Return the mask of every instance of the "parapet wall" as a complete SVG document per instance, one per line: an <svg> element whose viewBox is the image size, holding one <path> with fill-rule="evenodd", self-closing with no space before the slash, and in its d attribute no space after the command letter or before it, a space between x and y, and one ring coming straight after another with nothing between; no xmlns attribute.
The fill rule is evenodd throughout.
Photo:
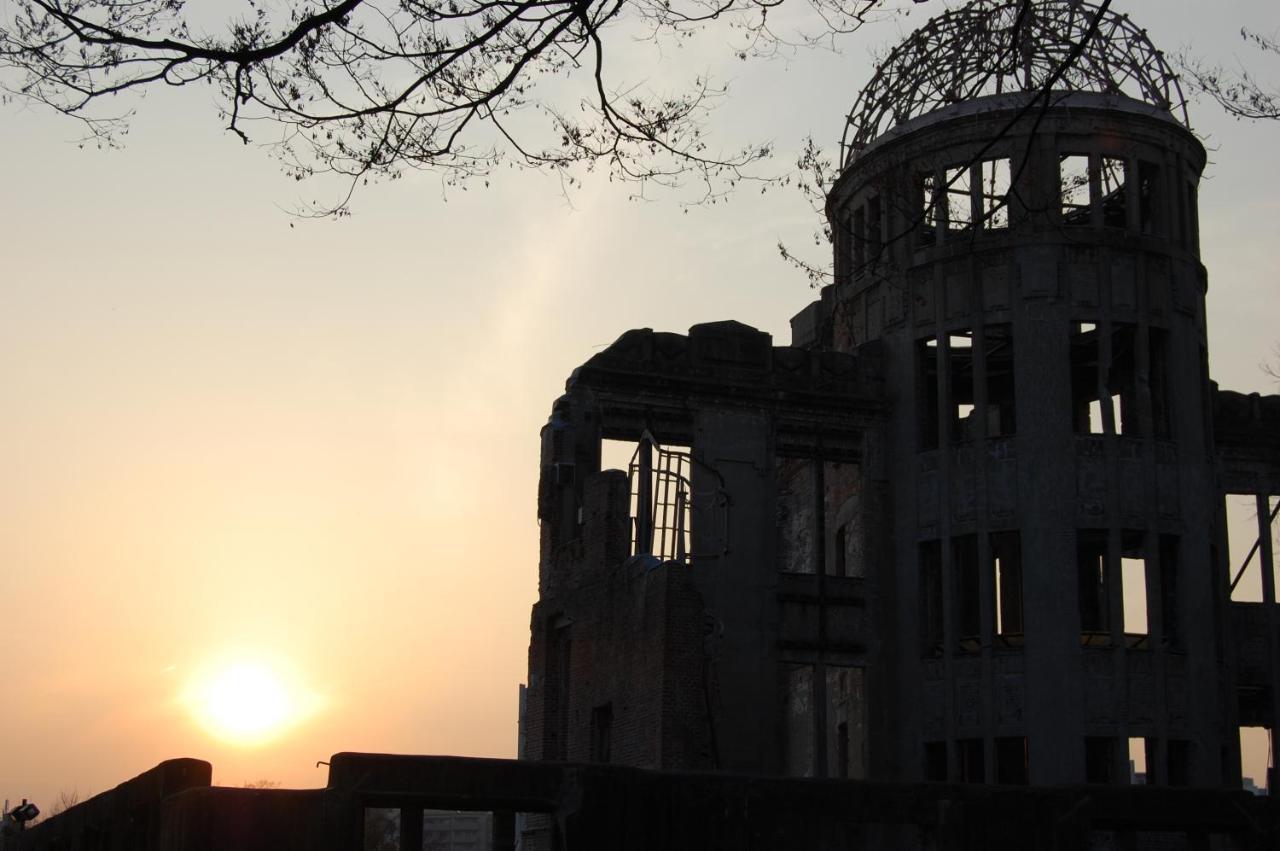
<svg viewBox="0 0 1280 851"><path fill-rule="evenodd" d="M1209 847L1233 851L1262 851L1280 844L1280 802L1227 790L1092 786L1039 788L801 780L703 773L657 772L611 766L464 758L343 753L331 757L328 787L314 790L246 790L197 785L178 789L155 780L184 774L195 760L174 760L4 842L4 851L86 851L90 849L137 849L174 851L354 851L363 847L364 808L399 808L401 826L420 824L423 808L494 812L494 851L514 849L513 813L544 813L556 827L550 844L554 851L620 851L638 848L704 849L708 851L760 851L779 848L836 851L857 847L978 851L1104 847ZM145 804L153 816L131 825L138 804Z"/></svg>

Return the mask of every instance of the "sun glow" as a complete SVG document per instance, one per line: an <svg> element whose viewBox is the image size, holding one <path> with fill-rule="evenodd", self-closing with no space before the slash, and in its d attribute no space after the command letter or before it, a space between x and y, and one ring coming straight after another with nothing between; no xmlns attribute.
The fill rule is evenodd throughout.
<svg viewBox="0 0 1280 851"><path fill-rule="evenodd" d="M218 739L240 745L259 745L272 740L313 713L318 701L275 667L259 661L233 661L214 667L197 675L185 696L185 702L199 725Z"/></svg>

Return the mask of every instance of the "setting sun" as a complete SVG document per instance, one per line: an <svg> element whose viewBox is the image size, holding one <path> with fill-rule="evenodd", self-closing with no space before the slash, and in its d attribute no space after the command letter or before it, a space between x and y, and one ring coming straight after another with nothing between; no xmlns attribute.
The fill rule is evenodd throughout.
<svg viewBox="0 0 1280 851"><path fill-rule="evenodd" d="M290 681L278 670L262 662L240 661L222 665L200 675L190 687L186 701L196 721L208 732L218 738L234 744L247 745L261 744L276 737L289 727L302 720L314 710L315 700Z"/></svg>

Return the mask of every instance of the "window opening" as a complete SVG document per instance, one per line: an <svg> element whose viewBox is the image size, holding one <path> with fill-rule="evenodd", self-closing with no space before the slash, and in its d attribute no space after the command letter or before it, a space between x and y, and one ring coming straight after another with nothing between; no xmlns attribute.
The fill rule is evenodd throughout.
<svg viewBox="0 0 1280 851"><path fill-rule="evenodd" d="M974 403L974 365L972 331L956 331L948 336L948 366L951 395L950 430L952 441L972 440L977 436L976 410Z"/></svg>
<svg viewBox="0 0 1280 851"><path fill-rule="evenodd" d="M1103 434L1102 402L1099 397L1099 342L1097 325L1093 323L1081 322L1075 324L1070 340L1073 428L1076 434Z"/></svg>
<svg viewBox="0 0 1280 851"><path fill-rule="evenodd" d="M1191 743L1187 740L1169 739L1166 743L1167 786L1186 786L1190 784Z"/></svg>
<svg viewBox="0 0 1280 851"><path fill-rule="evenodd" d="M1162 642L1166 648L1174 650L1181 649L1181 632L1178 601L1179 601L1178 563L1179 537L1172 535L1161 535L1159 539L1161 614L1161 628Z"/></svg>
<svg viewBox="0 0 1280 851"><path fill-rule="evenodd" d="M1127 224L1126 172L1124 159L1110 157L1102 157L1100 163L1100 186L1101 196L1100 201L1104 227L1125 228Z"/></svg>
<svg viewBox="0 0 1280 851"><path fill-rule="evenodd" d="M866 262L866 242L865 229L866 217L863 206L859 206L854 210L852 223L854 274L859 275L863 272Z"/></svg>
<svg viewBox="0 0 1280 851"><path fill-rule="evenodd" d="M787 775L797 777L814 777L814 734L813 665L793 664L782 664L783 711L784 731L784 764Z"/></svg>
<svg viewBox="0 0 1280 851"><path fill-rule="evenodd" d="M1270 775L1272 749L1271 744L1271 732L1267 727L1253 726L1240 726L1239 731L1242 783L1242 787L1257 794L1269 791L1268 779Z"/></svg>
<svg viewBox="0 0 1280 851"><path fill-rule="evenodd" d="M1109 737L1085 737L1085 766L1087 783L1094 783L1107 784L1114 782L1116 739Z"/></svg>
<svg viewBox="0 0 1280 851"><path fill-rule="evenodd" d="M828 776L844 779L863 779L866 775L865 757L866 741L864 669L860 667L827 665L825 669Z"/></svg>
<svg viewBox="0 0 1280 851"><path fill-rule="evenodd" d="M630 441L607 439L601 439L601 457L600 470L606 470L613 469L625 472L629 469L630 464L636 453L639 444L635 441Z"/></svg>
<svg viewBox="0 0 1280 851"><path fill-rule="evenodd" d="M924 746L925 768L925 781L930 782L944 782L948 781L947 772L947 743L939 740L934 742L926 742Z"/></svg>
<svg viewBox="0 0 1280 851"><path fill-rule="evenodd" d="M1079 530L1077 542L1078 601L1081 626L1082 642L1086 644L1106 644L1110 642L1109 627L1109 613L1106 562L1107 541L1106 532L1101 530Z"/></svg>
<svg viewBox="0 0 1280 851"><path fill-rule="evenodd" d="M937 351L937 341L932 338L919 340L917 344L917 355L919 382L919 414L918 418L920 429L918 437L920 450L935 449L938 445L939 421L939 381Z"/></svg>
<svg viewBox="0 0 1280 851"><path fill-rule="evenodd" d="M556 618L549 626L550 632L547 651L546 692L546 709L547 721L544 732L544 754L546 759L555 761L567 759L568 722L569 718L570 666L572 647L569 625L556 623L562 618Z"/></svg>
<svg viewBox="0 0 1280 851"><path fill-rule="evenodd" d="M1144 641L1148 633L1148 594L1144 534L1125 530L1122 534L1121 563L1121 578L1123 606L1124 631L1130 646L1138 646Z"/></svg>
<svg viewBox="0 0 1280 851"><path fill-rule="evenodd" d="M1016 531L994 533L990 534L990 545L994 566L996 601L995 611L996 619L996 634L1006 639L1023 635L1023 611L1022 607L1023 585L1020 542L1020 534Z"/></svg>
<svg viewBox="0 0 1280 851"><path fill-rule="evenodd" d="M918 549L918 558L920 573L922 643L925 655L941 655L944 636L943 591L940 545L938 539L920 543Z"/></svg>
<svg viewBox="0 0 1280 851"><path fill-rule="evenodd" d="M960 781L967 783L985 783L984 741L980 738L962 739L958 741L960 760Z"/></svg>
<svg viewBox="0 0 1280 851"><path fill-rule="evenodd" d="M1089 159L1087 155L1065 154L1060 156L1060 185L1061 213L1064 224L1074 226L1088 225L1090 221L1090 190Z"/></svg>
<svg viewBox="0 0 1280 851"><path fill-rule="evenodd" d="M938 222L937 180L933 172L922 174L919 181L920 190L919 194L922 214L922 221L919 233L919 244L924 245L932 245L936 242Z"/></svg>
<svg viewBox="0 0 1280 851"><path fill-rule="evenodd" d="M1157 328L1148 328L1149 368L1149 387L1152 404L1152 424L1154 437L1158 439L1169 439L1171 435L1171 418L1168 389L1168 331Z"/></svg>
<svg viewBox="0 0 1280 851"><path fill-rule="evenodd" d="M848 767L849 755L849 736L848 723L843 721L837 724L836 750L837 778L842 779L848 779L849 775Z"/></svg>
<svg viewBox="0 0 1280 851"><path fill-rule="evenodd" d="M1155 235L1158 230L1158 207L1159 193L1158 188L1159 168L1156 164L1145 161L1139 161L1138 190L1139 212L1139 228L1141 233L1145 235Z"/></svg>
<svg viewBox="0 0 1280 851"><path fill-rule="evenodd" d="M691 456L687 447L667 448L659 444L649 432L645 431L628 463L630 489L631 549L632 554L650 554L664 561L687 561L691 544Z"/></svg>
<svg viewBox="0 0 1280 851"><path fill-rule="evenodd" d="M854 463L825 461L823 474L825 519L824 528L828 537L825 543L824 568L829 575L857 577L865 575L865 567L857 531L857 515L860 505L860 466Z"/></svg>
<svg viewBox="0 0 1280 851"><path fill-rule="evenodd" d="M964 535L952 538L952 557L956 586L956 594L960 649L964 652L979 652L981 640L981 598L977 540L976 535Z"/></svg>
<svg viewBox="0 0 1280 851"><path fill-rule="evenodd" d="M1154 766L1154 750L1155 740L1141 737L1129 737L1128 742L1129 779L1130 785L1153 785L1153 777L1150 768Z"/></svg>
<svg viewBox="0 0 1280 851"><path fill-rule="evenodd" d="M1239 602L1263 602L1263 561L1260 555L1261 543L1259 536L1257 497L1234 494L1227 494L1225 503L1227 524L1228 546L1231 568L1231 600ZM1280 510L1280 502L1268 497L1267 501L1271 508L1268 527L1273 537L1273 551L1280 552L1280 525L1276 523Z"/></svg>
<svg viewBox="0 0 1280 851"><path fill-rule="evenodd" d="M364 807L363 812L363 851L400 851L400 809L385 807Z"/></svg>
<svg viewBox="0 0 1280 851"><path fill-rule="evenodd" d="M843 576L847 575L847 525L840 525L836 532L834 547L835 575L839 576Z"/></svg>
<svg viewBox="0 0 1280 851"><path fill-rule="evenodd" d="M1027 747L1025 737L996 737L994 741L996 766L996 782L1000 784L1017 785L1024 785L1028 783Z"/></svg>
<svg viewBox="0 0 1280 851"><path fill-rule="evenodd" d="M946 196L948 229L953 232L961 232L969 230L973 225L972 173L968 165L959 167L946 169L945 174L946 185L945 190Z"/></svg>
<svg viewBox="0 0 1280 851"><path fill-rule="evenodd" d="M590 725L591 739L591 758L592 762L606 763L610 762L613 715L612 703L606 703L592 708Z"/></svg>
<svg viewBox="0 0 1280 851"><path fill-rule="evenodd" d="M1005 229L1009 226L1008 199L1010 187L1010 162L1008 158L1001 158L981 162L981 175L980 196L983 226L987 230Z"/></svg>
<svg viewBox="0 0 1280 851"><path fill-rule="evenodd" d="M1186 183L1186 210L1187 232L1187 244L1193 251L1198 250L1197 190L1195 183L1190 182Z"/></svg>
<svg viewBox="0 0 1280 851"><path fill-rule="evenodd" d="M1117 323L1112 326L1111 341L1111 358L1107 375L1107 391L1113 402L1114 420L1114 433L1120 435L1138 435L1137 395L1136 326L1131 324Z"/></svg>
<svg viewBox="0 0 1280 851"><path fill-rule="evenodd" d="M881 202L879 196L874 196L867 200L867 225L866 229L867 255L870 262L879 259L883 241L882 232L882 219Z"/></svg>
<svg viewBox="0 0 1280 851"><path fill-rule="evenodd" d="M1014 345L1011 325L1003 324L988 326L984 332L985 365L987 397L987 423L986 436L991 437L1011 436L1016 433L1016 419L1014 381Z"/></svg>
<svg viewBox="0 0 1280 851"><path fill-rule="evenodd" d="M814 476L814 463L811 459L788 457L777 457L775 469L778 492L776 506L778 569L786 573L810 574L815 573L817 537L817 511Z"/></svg>

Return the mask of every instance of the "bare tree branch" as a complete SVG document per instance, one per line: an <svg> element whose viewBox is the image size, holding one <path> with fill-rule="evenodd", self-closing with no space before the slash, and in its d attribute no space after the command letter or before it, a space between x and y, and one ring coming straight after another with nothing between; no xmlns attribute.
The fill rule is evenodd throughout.
<svg viewBox="0 0 1280 851"><path fill-rule="evenodd" d="M1263 85L1243 64L1232 72L1220 65L1208 64L1185 51L1176 56L1176 61L1193 90L1207 94L1216 101L1230 114L1240 119L1257 120L1280 120L1280 87ZM1280 40L1275 36L1266 36L1243 27L1239 33L1245 42L1265 55L1280 56Z"/></svg>
<svg viewBox="0 0 1280 851"><path fill-rule="evenodd" d="M701 198L714 200L753 174L750 168L769 155L768 145L749 145L723 153L709 148L704 121L724 89L701 77L674 95L615 82L606 76L607 45L638 30L648 38L679 37L720 22L736 34L734 53L767 53L783 41L769 27L770 0L328 0L291 0L283 5L247 0L247 13L227 21L222 35L203 35L187 16L182 0L12 0L13 15L0 22L0 88L10 97L37 102L82 122L91 141L114 146L127 130L132 111L111 111L119 96L204 82L216 87L226 126L245 143L257 138L263 123L284 128L269 144L295 179L336 173L349 181L340 201L312 212L344 215L353 190L371 179L396 179L407 169L435 169L451 184L485 176L503 159L564 174L573 166L606 166L613 177L639 186L701 183ZM882 0L807 0L828 33L856 28Z"/></svg>

